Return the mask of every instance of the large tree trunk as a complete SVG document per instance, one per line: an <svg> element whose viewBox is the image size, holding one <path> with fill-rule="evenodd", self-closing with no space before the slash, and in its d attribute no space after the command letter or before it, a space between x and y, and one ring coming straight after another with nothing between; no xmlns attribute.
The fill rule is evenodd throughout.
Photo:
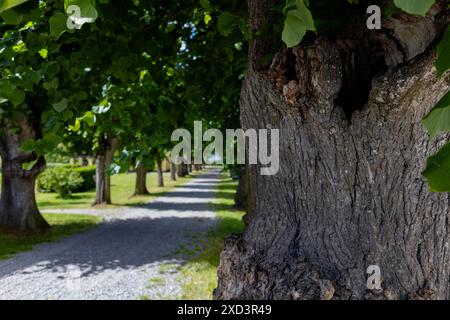
<svg viewBox="0 0 450 320"><path fill-rule="evenodd" d="M49 226L38 210L35 198L35 182L37 177L45 168L45 161L43 157L38 158L35 154L22 152L20 148L24 141L37 138L36 130L24 116L18 116L15 121L6 123L3 120L0 141L0 153L2 161L2 185L0 203L0 226L13 230L32 232L41 232L47 229ZM36 161L32 167L28 170L23 169L23 164Z"/></svg>
<svg viewBox="0 0 450 320"><path fill-rule="evenodd" d="M95 201L92 205L100 205L111 204L111 182L110 184L111 177L107 173L107 169L113 161L114 152L115 152L118 141L118 139L114 137L110 137L108 138L102 138L99 144L100 144L99 150L97 155L96 164L96 196Z"/></svg>
<svg viewBox="0 0 450 320"><path fill-rule="evenodd" d="M158 182L157 186L160 187L164 187L164 180L162 166L162 160L158 158L156 161L157 163L157 168Z"/></svg>
<svg viewBox="0 0 450 320"><path fill-rule="evenodd" d="M430 193L421 173L426 159L444 142L444 137L431 144L420 121L449 89L449 77L439 82L434 68L435 52L433 47L443 28L434 15L441 9L437 4L427 18L413 17L402 14L383 22L384 30L348 38L344 36L336 41L319 38L313 44L279 52L268 72L260 71L253 60L242 89L241 106L241 120L244 128L280 128L280 171L274 176L260 176L259 166L250 166L248 224L243 235L230 237L226 241L219 269L219 283L214 296L218 299L402 299L408 298L449 299L449 194ZM381 268L382 290L368 290L366 270L370 264ZM263 7L267 0L249 0L250 10ZM261 16L250 18L251 28L270 13L257 11ZM378 48L371 60L364 48ZM362 30L364 21L354 18L362 27L350 30ZM380 57L384 60L385 68L378 66ZM361 75L362 70L369 71L369 75ZM254 44L250 48L265 46Z"/></svg>
<svg viewBox="0 0 450 320"><path fill-rule="evenodd" d="M144 163L140 162L138 166L136 168L136 178L135 191L134 195L136 196L141 195L148 195L149 193L147 187L147 169Z"/></svg>
<svg viewBox="0 0 450 320"><path fill-rule="evenodd" d="M172 181L176 181L176 177L177 169L176 164L175 164L171 162L170 163L170 180Z"/></svg>

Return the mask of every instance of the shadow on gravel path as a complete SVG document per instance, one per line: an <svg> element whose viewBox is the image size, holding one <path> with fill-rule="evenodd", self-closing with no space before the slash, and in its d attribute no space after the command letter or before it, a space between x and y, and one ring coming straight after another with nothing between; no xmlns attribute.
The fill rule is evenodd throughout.
<svg viewBox="0 0 450 320"><path fill-rule="evenodd" d="M174 254L176 250L189 242L189 234L205 234L216 222L215 214L211 210L209 203L214 200L216 187L221 173L217 170L211 170L143 206L133 207L124 207L108 210L83 209L69 210L51 210L55 212L68 213L92 214L103 216L106 220L95 229L63 239L59 242L39 245L33 251L20 254L6 261L0 261L0 299L136 299L144 295L149 297L176 296L180 289L175 280L177 273L164 274L166 286L159 288L153 288L146 282L154 276L162 277L158 272L162 264L181 264L185 262Z"/></svg>

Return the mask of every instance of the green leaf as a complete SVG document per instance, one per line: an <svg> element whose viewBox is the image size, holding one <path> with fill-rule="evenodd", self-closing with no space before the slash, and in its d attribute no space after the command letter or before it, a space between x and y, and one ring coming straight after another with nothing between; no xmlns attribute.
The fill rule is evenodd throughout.
<svg viewBox="0 0 450 320"><path fill-rule="evenodd" d="M18 25L23 19L23 15L18 14L15 10L11 9L0 13L1 18L3 19L6 24L11 25Z"/></svg>
<svg viewBox="0 0 450 320"><path fill-rule="evenodd" d="M306 6L304 0L289 0L286 5L284 11L286 16L284 28L282 34L282 39L285 44L289 47L293 47L297 45L301 42L307 31L315 31L315 27L314 22L312 15L310 11Z"/></svg>
<svg viewBox="0 0 450 320"><path fill-rule="evenodd" d="M6 80L0 80L0 94L2 98L6 99L12 104L16 107L22 104L25 100L25 93L24 91L19 89L8 81Z"/></svg>
<svg viewBox="0 0 450 320"><path fill-rule="evenodd" d="M25 152L30 152L34 151L35 145L35 143L34 139L27 139L21 146L21 150Z"/></svg>
<svg viewBox="0 0 450 320"><path fill-rule="evenodd" d="M53 37L58 38L65 32L68 30L67 27L67 18L66 14L59 12L58 12L49 19L50 27L50 33Z"/></svg>
<svg viewBox="0 0 450 320"><path fill-rule="evenodd" d="M48 91L55 90L57 89L59 84L59 80L56 78L54 78L54 79L48 82L44 82L43 85L44 88Z"/></svg>
<svg viewBox="0 0 450 320"><path fill-rule="evenodd" d="M234 28L238 26L240 21L240 17L231 14L227 12L223 12L219 17L217 26L220 33L224 36L228 37L233 32Z"/></svg>
<svg viewBox="0 0 450 320"><path fill-rule="evenodd" d="M23 169L28 171L31 170L38 161L38 159L32 161L31 162L23 163L22 166Z"/></svg>
<svg viewBox="0 0 450 320"><path fill-rule="evenodd" d="M411 14L424 16L435 2L435 0L394 0L395 5L399 8L406 12Z"/></svg>
<svg viewBox="0 0 450 320"><path fill-rule="evenodd" d="M389 18L393 16L395 14L402 12L402 10L397 7L393 2L389 1L383 9L383 13L384 17Z"/></svg>
<svg viewBox="0 0 450 320"><path fill-rule="evenodd" d="M438 57L435 65L439 76L442 76L446 71L450 69L450 26L449 26L446 31L443 37L443 38L439 44L437 49L438 55Z"/></svg>
<svg viewBox="0 0 450 320"><path fill-rule="evenodd" d="M207 11L212 11L213 9L209 1L210 0L200 0L200 4L203 9Z"/></svg>
<svg viewBox="0 0 450 320"><path fill-rule="evenodd" d="M65 98L62 99L62 100L57 103L55 103L53 104L53 108L59 113L63 112L68 106L68 100Z"/></svg>
<svg viewBox="0 0 450 320"><path fill-rule="evenodd" d="M23 53L27 51L28 50L26 44L24 42L20 41L16 44L16 45L12 47L13 51L17 53Z"/></svg>
<svg viewBox="0 0 450 320"><path fill-rule="evenodd" d="M292 15L288 15L285 20L285 25L282 34L282 39L285 44L289 47L293 47L299 44L302 40L305 35L307 30L302 25L301 21Z"/></svg>
<svg viewBox="0 0 450 320"><path fill-rule="evenodd" d="M43 155L55 149L62 141L62 137L54 133L49 133L42 139L37 140L29 139L24 142L21 147L21 150L25 152L35 152L39 155Z"/></svg>
<svg viewBox="0 0 450 320"><path fill-rule="evenodd" d="M35 145L34 152L35 152L39 155L44 155L47 151L48 149L46 141L42 139L38 139L40 140L35 141Z"/></svg>
<svg viewBox="0 0 450 320"><path fill-rule="evenodd" d="M80 130L81 126L81 119L79 118L77 118L74 125L69 125L69 128L70 130L75 132Z"/></svg>
<svg viewBox="0 0 450 320"><path fill-rule="evenodd" d="M62 141L62 137L54 133L50 133L46 135L43 140L44 141L45 149L46 152L49 152L56 148Z"/></svg>
<svg viewBox="0 0 450 320"><path fill-rule="evenodd" d="M45 48L42 49L38 51L38 52L42 58L46 59L48 55L48 50Z"/></svg>
<svg viewBox="0 0 450 320"><path fill-rule="evenodd" d="M450 192L450 143L447 143L434 155L427 159L427 164L426 168L422 173L427 179L429 184L429 188L431 192Z"/></svg>
<svg viewBox="0 0 450 320"><path fill-rule="evenodd" d="M21 90L16 90L13 96L9 97L9 101L16 107L24 103L25 99L25 92Z"/></svg>
<svg viewBox="0 0 450 320"><path fill-rule="evenodd" d="M175 70L173 69L174 68L168 67L166 71L167 76L171 77L175 74Z"/></svg>
<svg viewBox="0 0 450 320"><path fill-rule="evenodd" d="M204 20L205 25L209 25L209 24L212 20L212 19L211 15L207 13L206 15L205 13Z"/></svg>
<svg viewBox="0 0 450 320"><path fill-rule="evenodd" d="M435 138L438 133L443 132L450 132L450 92L448 92L439 102L427 116L422 120L422 124L426 127L431 138L431 139Z"/></svg>
<svg viewBox="0 0 450 320"><path fill-rule="evenodd" d="M29 1L27 0L0 0L0 13L1 13L12 8L17 6L23 3Z"/></svg>
<svg viewBox="0 0 450 320"><path fill-rule="evenodd" d="M83 118L85 122L86 122L88 126L92 127L94 126L96 121L96 118L95 114L91 111L87 111L89 112L86 112Z"/></svg>

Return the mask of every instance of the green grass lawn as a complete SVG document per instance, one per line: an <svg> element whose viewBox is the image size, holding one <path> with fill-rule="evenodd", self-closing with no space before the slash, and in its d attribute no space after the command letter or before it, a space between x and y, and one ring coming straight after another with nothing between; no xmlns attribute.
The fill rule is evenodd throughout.
<svg viewBox="0 0 450 320"><path fill-rule="evenodd" d="M224 175L219 183L216 200L212 205L215 212L219 219L218 225L208 233L206 239L202 239L194 238L195 243L194 252L188 252L192 256L186 265L181 266L179 269L181 273L180 280L182 284L182 295L177 298L184 299L196 300L203 299L212 299L212 294L213 290L217 285L217 270L220 260L220 254L223 248L224 238L233 233L239 233L243 231L244 225L242 219L244 212L234 209L234 196L238 181L234 181Z"/></svg>
<svg viewBox="0 0 450 320"><path fill-rule="evenodd" d="M113 204L105 207L106 208L112 208L116 206L135 205L139 205L148 202L157 196L159 196L176 186L185 183L193 177L189 176L184 178L177 178L177 182L169 181L170 173L164 173L164 180L165 186L161 188L157 187L157 175L154 171L147 175L147 188L151 195L145 196L140 196L132 197L135 185L135 173L118 174L111 177L111 191ZM95 190L91 190L93 191L73 194L71 199L62 199L55 193L42 193L36 192L36 196L39 209L68 209L89 208L92 204L95 198ZM197 174L196 172L191 175Z"/></svg>
<svg viewBox="0 0 450 320"><path fill-rule="evenodd" d="M56 241L64 237L93 228L96 224L100 222L101 218L94 216L62 214L43 214L44 217L51 227L50 230L43 234L29 235L24 235L0 232L0 260L9 258L20 252L32 250L35 245L40 243Z"/></svg>

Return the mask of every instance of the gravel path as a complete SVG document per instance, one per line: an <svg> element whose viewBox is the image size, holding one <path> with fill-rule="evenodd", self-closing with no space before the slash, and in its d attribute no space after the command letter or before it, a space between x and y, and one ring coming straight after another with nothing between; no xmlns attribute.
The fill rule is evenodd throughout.
<svg viewBox="0 0 450 320"><path fill-rule="evenodd" d="M211 170L202 175L143 206L104 210L56 210L62 213L94 214L104 217L105 221L96 228L86 232L69 237L55 243L37 245L33 251L19 254L8 260L0 262L0 299L137 299L144 296L153 299L175 297L180 293L180 287L176 280L177 275L176 266L182 264L183 260L175 252L180 246L188 244L192 234L203 234L216 224L215 214L210 209L208 203L214 200L216 184L219 178L219 171Z"/></svg>

